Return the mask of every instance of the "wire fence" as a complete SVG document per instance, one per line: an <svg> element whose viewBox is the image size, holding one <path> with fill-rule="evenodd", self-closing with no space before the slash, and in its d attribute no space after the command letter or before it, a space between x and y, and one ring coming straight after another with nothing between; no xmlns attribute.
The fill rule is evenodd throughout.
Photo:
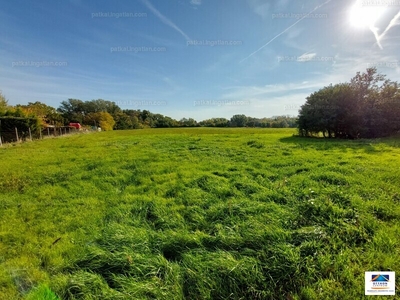
<svg viewBox="0 0 400 300"><path fill-rule="evenodd" d="M81 132L83 131L71 126L62 126L60 127L50 127L44 128L37 130L32 131L30 127L28 130L22 130L16 127L12 130L9 129L5 130L0 128L0 148L4 144L11 143L15 143L29 141L37 140L46 138L67 135Z"/></svg>

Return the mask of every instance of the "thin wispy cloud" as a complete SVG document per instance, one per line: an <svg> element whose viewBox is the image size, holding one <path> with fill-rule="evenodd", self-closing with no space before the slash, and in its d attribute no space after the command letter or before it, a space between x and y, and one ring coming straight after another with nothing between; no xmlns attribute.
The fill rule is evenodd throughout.
<svg viewBox="0 0 400 300"><path fill-rule="evenodd" d="M390 22L386 29L383 32L377 39L378 43L379 46L380 42L380 41L392 27L400 24L399 20L400 18L400 11L399 11Z"/></svg>
<svg viewBox="0 0 400 300"><path fill-rule="evenodd" d="M305 53L296 59L298 60L296 61L303 62L304 62L312 60L316 55L316 53Z"/></svg>
<svg viewBox="0 0 400 300"><path fill-rule="evenodd" d="M300 22L310 14L314 12L331 1L332 0L329 0L316 7L293 24L292 25L288 27L280 33L278 34L261 47L249 55L245 58L240 61L240 63L241 63L249 58L267 46L271 43L276 39L282 35Z"/></svg>
<svg viewBox="0 0 400 300"><path fill-rule="evenodd" d="M202 0L192 0L189 2L193 5L201 5L202 4Z"/></svg>
<svg viewBox="0 0 400 300"><path fill-rule="evenodd" d="M245 99L249 98L256 99L268 98L272 95L278 95L284 91L289 92L297 92L302 91L304 94L304 90L314 89L322 87L320 82L316 82L304 84L303 82L296 82L298 83L279 84L259 86L249 85L251 86L237 86L225 88L227 90L231 90L230 92L226 92L220 97L223 99Z"/></svg>
<svg viewBox="0 0 400 300"><path fill-rule="evenodd" d="M191 40L186 33L182 31L179 27L166 17L160 12L147 0L142 0L142 4L143 2L149 10L165 24L172 28L181 34L187 40Z"/></svg>

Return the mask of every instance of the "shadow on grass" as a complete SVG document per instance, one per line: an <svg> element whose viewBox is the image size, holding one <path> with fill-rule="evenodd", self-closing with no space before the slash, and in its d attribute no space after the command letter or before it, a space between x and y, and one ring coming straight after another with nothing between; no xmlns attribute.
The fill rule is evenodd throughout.
<svg viewBox="0 0 400 300"><path fill-rule="evenodd" d="M382 149L381 145L396 148L400 148L400 136L372 139L365 139L351 140L330 138L316 137L308 137L293 136L289 137L280 138L279 141L283 143L295 144L301 148L313 147L319 150L332 150L339 149L344 152L351 149L363 149L367 153L378 153L392 151L389 149Z"/></svg>

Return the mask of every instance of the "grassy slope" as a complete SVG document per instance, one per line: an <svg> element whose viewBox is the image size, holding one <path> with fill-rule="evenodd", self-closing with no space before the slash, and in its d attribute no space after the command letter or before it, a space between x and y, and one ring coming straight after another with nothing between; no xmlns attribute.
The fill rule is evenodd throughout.
<svg viewBox="0 0 400 300"><path fill-rule="evenodd" d="M374 141L333 141L292 137L293 130L271 129L197 129L165 129L107 132L50 139L0 149L0 299L55 299L53 292L64 299L362 299L364 292L364 271L383 270L400 270L400 253L398 243L400 232L400 141L393 139Z"/></svg>

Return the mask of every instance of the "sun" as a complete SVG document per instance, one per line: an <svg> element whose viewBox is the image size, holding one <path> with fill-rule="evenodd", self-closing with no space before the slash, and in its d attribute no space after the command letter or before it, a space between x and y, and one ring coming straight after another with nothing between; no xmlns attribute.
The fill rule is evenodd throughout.
<svg viewBox="0 0 400 300"><path fill-rule="evenodd" d="M367 6L362 4L362 1L357 1L350 10L350 21L353 26L361 28L365 28L365 27L369 28L373 27L377 20L378 20L385 10L385 7L381 6Z"/></svg>

